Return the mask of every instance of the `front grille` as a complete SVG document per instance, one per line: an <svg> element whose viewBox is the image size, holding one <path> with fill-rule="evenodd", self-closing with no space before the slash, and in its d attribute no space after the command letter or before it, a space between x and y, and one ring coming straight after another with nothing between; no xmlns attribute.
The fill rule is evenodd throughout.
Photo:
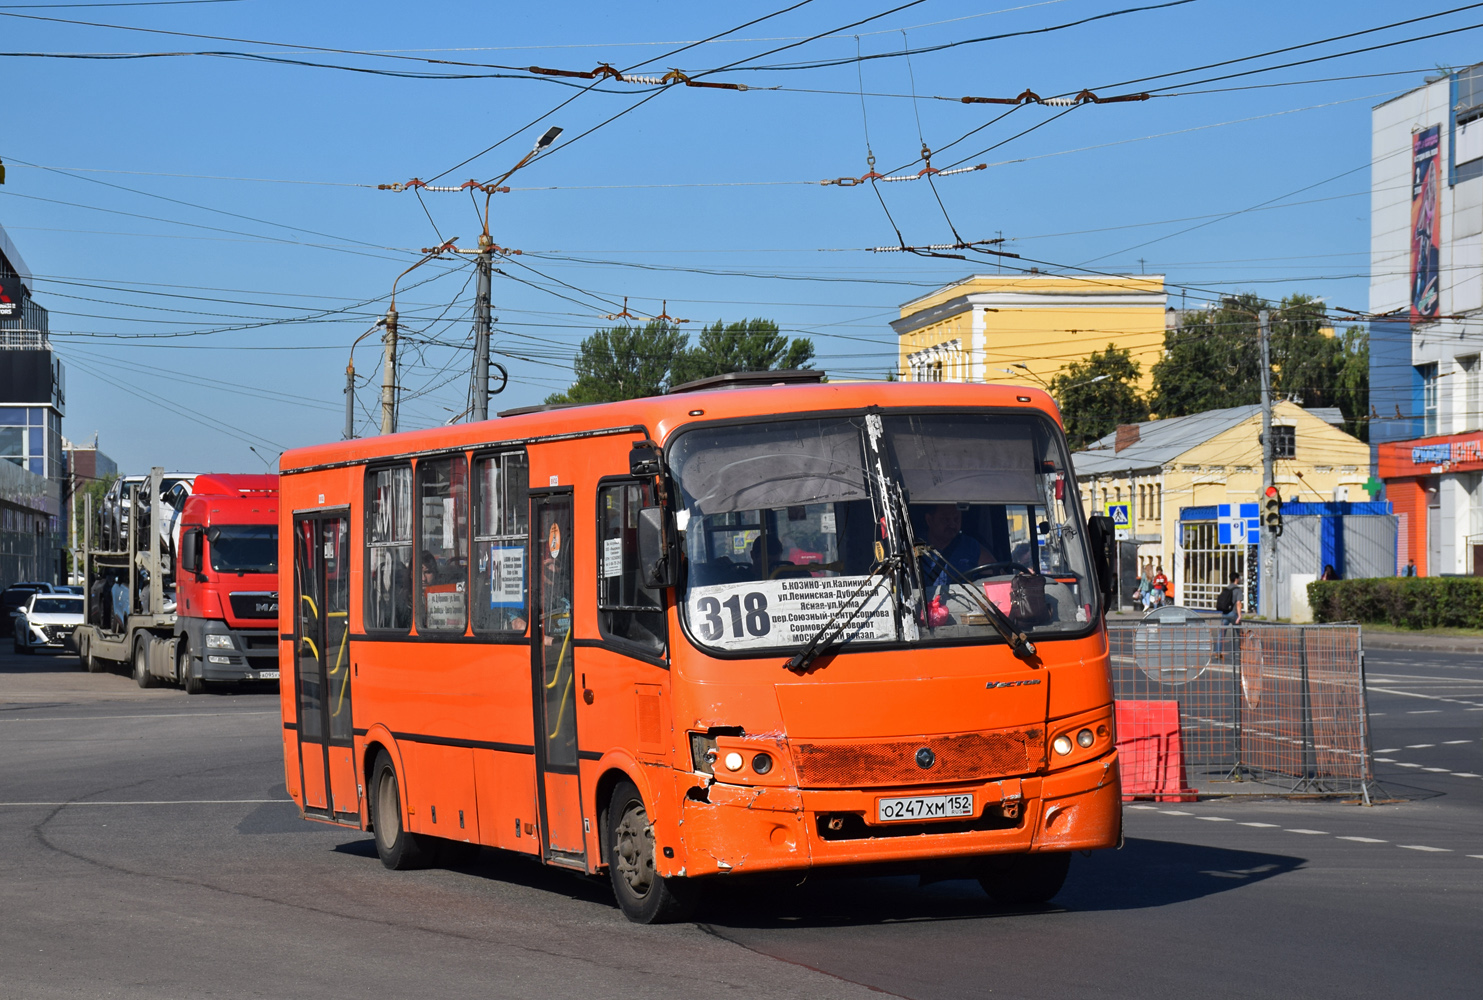
<svg viewBox="0 0 1483 1000"><path fill-rule="evenodd" d="M276 619L278 615L278 594L273 592L235 592L228 595L234 617L245 619Z"/></svg>
<svg viewBox="0 0 1483 1000"><path fill-rule="evenodd" d="M38 626L48 643L67 643L71 641L75 629L73 625L59 626L42 625Z"/></svg>
<svg viewBox="0 0 1483 1000"><path fill-rule="evenodd" d="M865 743L793 743L790 751L802 786L819 788L890 786L987 779L1025 774L1041 768L1045 758L1045 728L1031 727L1021 729ZM918 766L917 752L924 747L931 750L935 762L928 769Z"/></svg>
<svg viewBox="0 0 1483 1000"><path fill-rule="evenodd" d="M251 653L261 651L269 652L276 656L278 652L279 642L279 637L276 632L255 633L251 632L238 632L238 637L245 649Z"/></svg>

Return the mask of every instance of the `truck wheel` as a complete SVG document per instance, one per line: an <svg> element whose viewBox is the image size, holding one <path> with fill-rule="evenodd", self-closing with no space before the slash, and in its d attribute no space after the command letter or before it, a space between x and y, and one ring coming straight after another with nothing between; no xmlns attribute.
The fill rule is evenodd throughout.
<svg viewBox="0 0 1483 1000"><path fill-rule="evenodd" d="M1041 853L1000 856L988 860L979 881L985 892L998 903L1009 905L1028 905L1048 902L1062 889L1069 868L1070 856L1069 852L1047 852Z"/></svg>
<svg viewBox="0 0 1483 1000"><path fill-rule="evenodd" d="M104 670L104 663L92 654L90 641L85 637L79 641L79 657L82 665L89 673L98 673Z"/></svg>
<svg viewBox="0 0 1483 1000"><path fill-rule="evenodd" d="M398 778L390 756L384 749L378 753L372 768L370 808L376 849L383 866L393 870L406 870L426 867L436 859L436 844L429 839L406 830L402 822L403 815Z"/></svg>
<svg viewBox="0 0 1483 1000"><path fill-rule="evenodd" d="M188 695L197 695L205 692L205 683L203 678L189 676L190 660L188 647L182 644L178 649L177 653L176 674L179 684Z"/></svg>
<svg viewBox="0 0 1483 1000"><path fill-rule="evenodd" d="M140 635L136 640L134 645L133 664L134 679L140 688L149 688L155 686L156 680L150 673L148 669L148 636Z"/></svg>
<svg viewBox="0 0 1483 1000"><path fill-rule="evenodd" d="M606 814L606 859L611 883L619 906L630 921L642 924L668 923L686 920L699 903L698 886L690 879L659 876L655 870L653 829L638 789L631 782L623 781L615 788Z"/></svg>

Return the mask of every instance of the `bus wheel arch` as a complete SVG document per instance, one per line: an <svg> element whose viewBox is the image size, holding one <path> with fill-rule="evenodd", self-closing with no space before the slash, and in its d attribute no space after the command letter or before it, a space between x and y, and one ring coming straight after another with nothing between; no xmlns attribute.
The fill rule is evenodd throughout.
<svg viewBox="0 0 1483 1000"><path fill-rule="evenodd" d="M606 869L612 845L608 842L608 816L614 790L624 782L632 784L652 814L655 808L656 798L652 787L639 763L624 753L609 753L602 761L603 772L595 784L592 802L599 848L597 870Z"/></svg>
<svg viewBox="0 0 1483 1000"><path fill-rule="evenodd" d="M402 788L403 806L405 810L406 773L403 760L395 740L383 726L378 725L373 727L367 732L360 761L361 791L366 817L365 830L373 831L375 821L373 804L374 786L374 767L381 752L389 756Z"/></svg>

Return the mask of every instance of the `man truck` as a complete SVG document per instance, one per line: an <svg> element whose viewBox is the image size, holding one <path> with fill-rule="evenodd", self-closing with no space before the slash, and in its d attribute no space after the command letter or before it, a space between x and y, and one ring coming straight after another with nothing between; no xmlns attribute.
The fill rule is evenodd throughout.
<svg viewBox="0 0 1483 1000"><path fill-rule="evenodd" d="M91 514L86 520L86 619L73 638L83 667L93 672L127 664L141 688L171 682L193 694L203 692L209 683L277 680L277 530L278 476L263 474L204 474L195 476L185 497L180 488L164 497L164 470L156 466L147 480L129 484L119 501L127 507L126 515L113 521L122 530L97 532Z"/></svg>

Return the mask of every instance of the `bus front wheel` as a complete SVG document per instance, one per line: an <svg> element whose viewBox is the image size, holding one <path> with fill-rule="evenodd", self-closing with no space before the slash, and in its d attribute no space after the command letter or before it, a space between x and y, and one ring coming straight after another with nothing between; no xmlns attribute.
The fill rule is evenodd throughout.
<svg viewBox="0 0 1483 1000"><path fill-rule="evenodd" d="M1048 852L1029 854L1004 855L986 859L979 881L985 892L998 903L1010 905L1044 904L1054 897L1063 887L1069 868L1070 854L1066 852Z"/></svg>
<svg viewBox="0 0 1483 1000"><path fill-rule="evenodd" d="M617 903L629 920L642 924L678 922L687 919L699 902L699 892L694 882L684 878L660 876L655 870L653 829L640 793L631 782L623 781L615 787L606 816L606 836L608 871Z"/></svg>
<svg viewBox="0 0 1483 1000"><path fill-rule="evenodd" d="M371 773L371 816L377 853L384 866L393 870L406 870L427 867L432 861L436 852L424 837L406 830L402 821L403 814L397 774L390 756L384 749L377 754Z"/></svg>

